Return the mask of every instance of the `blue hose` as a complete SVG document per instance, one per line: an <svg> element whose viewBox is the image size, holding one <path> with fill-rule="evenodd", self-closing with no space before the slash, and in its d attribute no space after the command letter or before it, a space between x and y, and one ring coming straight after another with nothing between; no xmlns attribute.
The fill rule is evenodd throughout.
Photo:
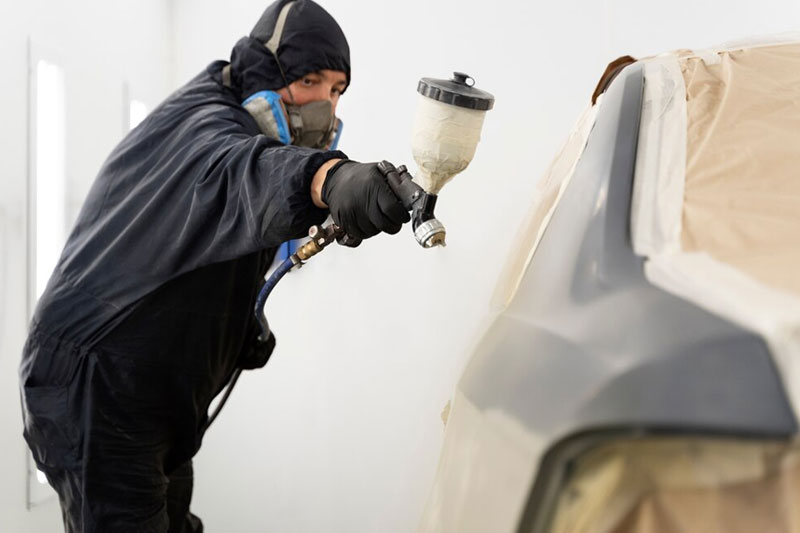
<svg viewBox="0 0 800 533"><path fill-rule="evenodd" d="M256 318L261 328L260 341L266 341L269 336L269 328L264 313L264 306L269 295L281 278L295 266L295 262L290 257L283 261L267 280L260 291L256 301L255 310ZM237 368L229 380L225 392L216 408L205 424L204 431L207 430L217 417L227 401L233 389L241 374L242 368Z"/></svg>
<svg viewBox="0 0 800 533"><path fill-rule="evenodd" d="M278 267L267 280L261 289L258 295L255 306L255 312L256 318L261 328L261 334L258 340L265 341L269 338L269 329L267 321L264 314L264 307L268 297L281 278L295 266L295 262L289 257L281 263Z"/></svg>

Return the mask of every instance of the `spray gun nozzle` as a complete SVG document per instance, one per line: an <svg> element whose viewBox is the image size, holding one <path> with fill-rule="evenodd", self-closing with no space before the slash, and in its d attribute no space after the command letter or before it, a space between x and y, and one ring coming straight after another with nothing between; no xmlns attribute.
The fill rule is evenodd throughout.
<svg viewBox="0 0 800 533"><path fill-rule="evenodd" d="M417 227L414 231L415 237L420 244L425 248L431 248L435 246L446 246L445 238L446 232L442 224L437 219L433 218L417 226Z"/></svg>

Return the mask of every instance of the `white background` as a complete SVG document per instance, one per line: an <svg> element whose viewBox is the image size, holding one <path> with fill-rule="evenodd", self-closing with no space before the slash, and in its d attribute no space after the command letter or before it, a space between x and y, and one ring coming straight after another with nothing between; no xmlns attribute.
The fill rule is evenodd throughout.
<svg viewBox="0 0 800 533"><path fill-rule="evenodd" d="M375 238L355 250L333 247L279 284L266 309L279 346L265 370L246 373L196 459L196 488L193 508L211 532L407 532L415 529L433 478L443 434L440 411L447 402L488 309L490 297L520 221L530 207L535 183L582 110L606 64L620 55L645 56L676 48L703 47L746 36L799 29L800 5L796 0L647 2L628 0L540 2L524 1L329 1L322 3L341 24L350 42L354 83L342 99L338 114L346 122L341 148L357 161L388 159L412 167L409 140L419 77L448 77L454 69L467 72L495 96L473 164L443 190L436 212L448 228L448 248L422 251L407 229L395 236ZM103 159L121 137L124 125L123 83L128 82L131 96L152 107L214 59L226 59L235 40L248 33L267 3L251 0L25 1L2 0L0 13L3 119L0 123L0 500L0 532L58 532L61 517L54 501L28 512L25 508L25 446L22 440L16 370L25 336L27 112L27 40L58 58L66 72L68 213L73 216Z"/></svg>

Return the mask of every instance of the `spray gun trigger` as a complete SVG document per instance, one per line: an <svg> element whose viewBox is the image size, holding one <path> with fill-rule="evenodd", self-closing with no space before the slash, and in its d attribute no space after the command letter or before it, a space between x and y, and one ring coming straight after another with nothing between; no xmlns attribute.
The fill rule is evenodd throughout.
<svg viewBox="0 0 800 533"><path fill-rule="evenodd" d="M412 179L405 166L395 168L389 161L383 161L378 163L378 167L381 172L386 178L387 182L392 190L401 202L404 208L409 211L413 210L415 202L419 199L422 189Z"/></svg>

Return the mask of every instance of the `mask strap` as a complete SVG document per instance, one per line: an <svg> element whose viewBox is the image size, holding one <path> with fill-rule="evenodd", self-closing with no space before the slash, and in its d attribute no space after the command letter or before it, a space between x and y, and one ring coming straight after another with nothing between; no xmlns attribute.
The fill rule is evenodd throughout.
<svg viewBox="0 0 800 533"><path fill-rule="evenodd" d="M232 87L231 76L231 65L226 65L222 70L222 82L224 87L230 88Z"/></svg>
<svg viewBox="0 0 800 533"><path fill-rule="evenodd" d="M295 2L289 2L280 10L273 33L269 40L265 43L265 47L271 52L276 61L282 78L286 86L292 105L295 101L284 71L280 61L278 58L277 52L288 15Z"/></svg>
<svg viewBox="0 0 800 533"><path fill-rule="evenodd" d="M269 40L265 44L266 48L270 50L275 56L278 49L289 11L293 6L295 2L289 2L280 10L273 33Z"/></svg>
<svg viewBox="0 0 800 533"><path fill-rule="evenodd" d="M288 15L289 11L293 6L295 2L289 2L281 9L272 35L269 40L265 43L265 47L271 52L278 66L282 78L289 94L292 103L293 105L295 101L282 66L278 58L277 52ZM225 87L232 88L231 73L231 65L226 65L222 71L222 82Z"/></svg>
<svg viewBox="0 0 800 533"><path fill-rule="evenodd" d="M290 100L292 104L295 104L295 100L284 72L281 64L276 54L273 53L280 72L282 78L285 84L285 86L289 95Z"/></svg>

